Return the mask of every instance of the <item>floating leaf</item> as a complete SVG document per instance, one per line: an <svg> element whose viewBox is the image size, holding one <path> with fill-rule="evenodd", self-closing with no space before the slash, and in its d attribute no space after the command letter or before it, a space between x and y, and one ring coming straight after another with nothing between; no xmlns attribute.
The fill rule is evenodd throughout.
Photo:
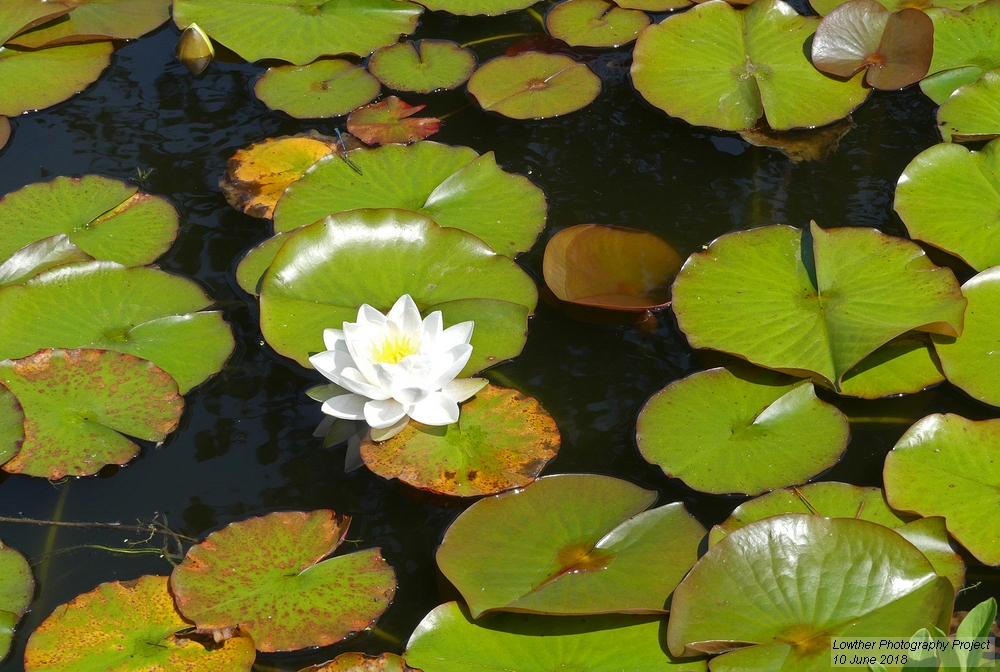
<svg viewBox="0 0 1000 672"><path fill-rule="evenodd" d="M566 228L554 235L546 245L543 262L543 272L546 284L559 300L590 306L633 312L665 307L669 302L669 285L681 265L681 257L660 237L648 232L624 227L585 224Z"/></svg>
<svg viewBox="0 0 1000 672"><path fill-rule="evenodd" d="M478 392L474 398L462 405L460 423L439 427L430 427L412 421L399 433L383 443L374 443L368 435L361 443L361 456L368 468L385 479L397 478L407 484L440 494L466 497L492 494L532 483L547 463L556 456L560 443L560 435L555 422L535 400L516 391L490 385Z"/></svg>
<svg viewBox="0 0 1000 672"><path fill-rule="evenodd" d="M942 371L939 359L932 346L928 335L915 332L909 332L890 341L876 350L847 372L842 379L840 394L868 399L875 399L904 394L913 394L944 381L945 377Z"/></svg>
<svg viewBox="0 0 1000 672"><path fill-rule="evenodd" d="M247 635L239 633L216 645L209 646L181 634L192 626L182 618L175 607L164 576L143 576L136 580L100 584L94 591L81 595L55 610L28 639L24 660L26 672L105 670L120 672L143 672L151 670L172 670L190 672L249 672L255 658L254 643Z"/></svg>
<svg viewBox="0 0 1000 672"><path fill-rule="evenodd" d="M31 601L35 586L30 567L23 555L0 542L0 662L8 654L12 642L14 630L21 616L26 612ZM4 411L0 409L0 432L2 432L3 415ZM3 404L3 392L0 388L0 404ZM2 462L2 448L0 448L0 462Z"/></svg>
<svg viewBox="0 0 1000 672"><path fill-rule="evenodd" d="M935 266L917 244L870 229L857 228L821 229L814 222L806 233L786 226L770 226L723 235L705 251L690 256L672 286L674 312L692 346L732 352L756 364L779 370L808 371L824 376L837 390L844 375L869 354L896 336L912 329L954 335L960 332L965 303L952 271Z"/></svg>
<svg viewBox="0 0 1000 672"><path fill-rule="evenodd" d="M0 151L7 143L11 134L11 126L8 118L0 115Z"/></svg>
<svg viewBox="0 0 1000 672"><path fill-rule="evenodd" d="M362 653L348 652L340 655L326 663L305 668L299 672L422 672L406 665L405 660L400 656L390 653L384 653L379 656L370 656Z"/></svg>
<svg viewBox="0 0 1000 672"><path fill-rule="evenodd" d="M441 123L439 119L426 117L412 117L417 113L424 109L425 105L410 105L394 96L390 96L380 102L362 107L351 112L346 123L348 130L369 145L396 143L410 143L424 139L437 132Z"/></svg>
<svg viewBox="0 0 1000 672"><path fill-rule="evenodd" d="M69 12L73 8L69 3L65 4L51 0L4 0L0 5L0 45L4 44L13 36L22 31Z"/></svg>
<svg viewBox="0 0 1000 672"><path fill-rule="evenodd" d="M538 297L532 279L511 260L494 253L486 244L461 230L440 227L420 214L397 210L355 210L338 214L292 233L279 250L261 284L261 331L273 349L309 368L308 355L324 350L322 335L324 328L338 328L346 321L354 321L359 307L366 303L385 313L402 294L410 294L423 314L441 309L446 327L468 319L475 322L472 357L460 375L466 376L519 353L525 339L526 319L533 311ZM371 268L393 269L391 273L372 275Z"/></svg>
<svg viewBox="0 0 1000 672"><path fill-rule="evenodd" d="M795 162L812 161L823 162L835 154L843 137L857 126L849 116L830 124L819 128L782 131L775 131L759 121L754 127L739 132L741 138L752 145L776 149Z"/></svg>
<svg viewBox="0 0 1000 672"><path fill-rule="evenodd" d="M620 612L649 613L663 612L668 596L698 557L697 549L706 531L678 502L647 511L657 495L620 479L596 475L574 474L543 477L528 487L475 502L449 528L436 555L440 570L464 596L474 618L494 610L562 614L586 614Z"/></svg>
<svg viewBox="0 0 1000 672"><path fill-rule="evenodd" d="M839 77L850 77L863 69L867 69L866 82L874 88L888 90L903 88L918 81L927 74L933 50L934 23L924 12L918 9L906 8L892 14L876 0L850 0L834 8L820 23L816 30L811 50L813 64L821 71Z"/></svg>
<svg viewBox="0 0 1000 672"><path fill-rule="evenodd" d="M919 549L928 559L938 574L948 579L957 594L965 582L966 569L964 561L952 546L944 518L935 516L915 520L895 529L900 535Z"/></svg>
<svg viewBox="0 0 1000 672"><path fill-rule="evenodd" d="M271 109L283 111L295 118L324 118L342 116L374 99L379 93L381 88L379 82L363 68L343 59L318 60L308 65L271 67L255 82L254 89L256 96Z"/></svg>
<svg viewBox="0 0 1000 672"><path fill-rule="evenodd" d="M835 407L816 398L813 384L772 372L742 367L738 369L718 368L696 373L670 384L651 398L640 412L636 433L639 450L646 460L661 467L667 476L679 478L696 490L718 494L732 493L755 494L805 481L835 464L847 446L849 439L848 419Z"/></svg>
<svg viewBox="0 0 1000 672"><path fill-rule="evenodd" d="M111 42L96 42L87 44L52 47L36 51L21 51L7 47L0 47L0 80L5 84L0 90L0 115L15 116L24 112L46 108L68 99L96 81L109 64L113 48Z"/></svg>
<svg viewBox="0 0 1000 672"><path fill-rule="evenodd" d="M237 626L252 637L258 650L268 652L329 645L370 627L392 601L396 585L394 570L382 559L379 549L368 549L323 560L342 544L351 520L326 509L308 512L280 512L236 522L212 534L202 543L192 547L171 575L170 584L179 610L201 629L218 630Z"/></svg>
<svg viewBox="0 0 1000 672"><path fill-rule="evenodd" d="M971 6L960 12L949 9L931 9L927 12L934 24L934 41L933 56L929 69L930 75L921 81L920 85L923 92L940 105L959 87L976 81L986 72L1000 66L1000 1L989 0Z"/></svg>
<svg viewBox="0 0 1000 672"><path fill-rule="evenodd" d="M422 4L430 11L443 11L453 14L469 16L480 15L494 16L513 11L525 9L536 3L538 0L427 0Z"/></svg>
<svg viewBox="0 0 1000 672"><path fill-rule="evenodd" d="M440 226L458 228L477 236L499 253L511 257L530 249L545 224L546 204L543 192L523 176L506 173L497 166L492 152L480 156L472 149L420 141L410 146L390 145L375 149L350 152L351 162L361 170L361 174L340 157L331 156L321 160L299 180L290 185L274 212L276 232L288 231L317 221L331 214L359 208L397 208L418 212L431 218Z"/></svg>
<svg viewBox="0 0 1000 672"><path fill-rule="evenodd" d="M283 232L264 240L248 252L237 266L236 275L237 284L247 293L258 296L260 292L260 282L276 256L278 251L292 232Z"/></svg>
<svg viewBox="0 0 1000 672"><path fill-rule="evenodd" d="M57 350L45 349L23 359L0 361L0 383L16 396L24 412L24 441L19 452L2 466L5 471L44 477L54 480L67 476L92 475L108 464L124 464L134 457L140 448L119 433L150 441L161 441L176 428L184 406L173 378L149 362L123 353L98 350Z"/></svg>
<svg viewBox="0 0 1000 672"><path fill-rule="evenodd" d="M168 20L171 0L67 0L74 9L71 13L22 33L7 42L11 45L35 49L50 46L108 39L124 40L137 38L153 30Z"/></svg>
<svg viewBox="0 0 1000 672"><path fill-rule="evenodd" d="M204 31L248 61L256 61L267 58L281 59L297 65L305 65L324 55L351 54L363 56L382 46L394 43L400 35L412 33L423 10L419 5L401 0L342 0L305 5L299 0L272 0L262 3L258 0L174 0L173 19L182 30L192 23L198 23Z"/></svg>
<svg viewBox="0 0 1000 672"><path fill-rule="evenodd" d="M24 416L21 406L16 397L0 384L0 466L16 455L24 441L24 430L23 426ZM0 659L4 654L0 652Z"/></svg>
<svg viewBox="0 0 1000 672"><path fill-rule="evenodd" d="M868 521L795 514L786 514L763 519L733 532L707 551L675 591L666 636L673 655L731 651L712 660L712 670L766 670L793 669L804 672L829 669L831 637L908 637L920 627L948 626L955 592L947 579L939 576L925 556L894 531Z"/></svg>
<svg viewBox="0 0 1000 672"><path fill-rule="evenodd" d="M16 252L0 265L0 287L11 284L21 283L42 272L65 264L93 260L93 258L71 242L66 234L58 234L27 245Z"/></svg>
<svg viewBox="0 0 1000 672"><path fill-rule="evenodd" d="M758 0L740 13L721 0L711 0L647 28L640 34L633 53L632 80L639 93L653 105L692 124L737 131L753 127L763 113L770 127L776 130L824 125L846 116L868 96L859 75L847 81L832 80L815 69L803 49L819 23L817 18L800 16L791 6L779 0Z"/></svg>
<svg viewBox="0 0 1000 672"><path fill-rule="evenodd" d="M623 9L605 0L567 0L554 6L547 14L545 22L546 29L552 36L562 40L572 46L605 47L616 47L634 41L642 29L649 25L650 21L649 17L641 11Z"/></svg>
<svg viewBox="0 0 1000 672"><path fill-rule="evenodd" d="M1000 136L1000 67L985 73L978 81L960 87L942 104L937 113L938 126L944 142L962 142L986 140Z"/></svg>
<svg viewBox="0 0 1000 672"><path fill-rule="evenodd" d="M965 327L960 337L933 336L934 346L948 380L978 400L996 406L1000 406L1000 316L996 308L1000 303L1000 265L979 273L962 286L963 295L969 300L965 316Z"/></svg>
<svg viewBox="0 0 1000 672"><path fill-rule="evenodd" d="M0 359L19 359L46 347L67 348L98 348L131 354L151 361L171 375L183 394L221 369L235 346L231 331L219 312L197 312L211 305L211 301L193 281L150 268L126 268L112 262L88 262L64 265L36 276L22 285L13 285L0 289Z"/></svg>
<svg viewBox="0 0 1000 672"><path fill-rule="evenodd" d="M482 65L469 80L468 89L484 110L491 111L516 119L535 119L555 117L581 109L592 102L601 91L601 81L585 63L578 62L565 55L525 52L515 56L501 56Z"/></svg>
<svg viewBox="0 0 1000 672"><path fill-rule="evenodd" d="M695 3L690 0L615 0L615 4L622 8L639 10L651 12L660 12L689 7ZM734 2L730 4L744 4L742 3Z"/></svg>
<svg viewBox="0 0 1000 672"><path fill-rule="evenodd" d="M975 3L975 0L878 0L889 12L895 12L905 8L913 8L932 12L934 8L947 8L953 10L961 10ZM824 16L828 14L835 8L846 2L846 0L809 0L809 5L819 14Z"/></svg>
<svg viewBox="0 0 1000 672"><path fill-rule="evenodd" d="M472 670L516 670L520 672L549 672L553 670L586 670L590 672L704 672L707 668L704 660L680 661L670 658L661 647L660 638L662 619L648 616L599 615L595 616L541 616L529 614L498 613L473 621L465 607L453 601L439 606L425 616L409 639L404 656L408 663L426 672L468 672Z"/></svg>
<svg viewBox="0 0 1000 672"><path fill-rule="evenodd" d="M992 565L1000 565L1000 539L995 532L995 522L1000 514L1000 502L996 495L1000 485L1000 461L997 451L1000 434L1000 420L971 421L954 414L932 414L915 423L900 439L886 458L884 476L888 502L895 508L928 516L944 516L949 533L980 561Z"/></svg>
<svg viewBox="0 0 1000 672"><path fill-rule="evenodd" d="M368 69L384 86L399 91L425 93L456 88L467 80L476 67L475 54L452 41L423 39L416 42L404 41L379 49L369 58Z"/></svg>
<svg viewBox="0 0 1000 672"><path fill-rule="evenodd" d="M31 184L4 197L0 202L0 260L4 260L24 246L57 234L66 234L71 242L92 257L132 266L148 265L168 249L176 236L178 225L178 214L169 202L162 198L138 192L137 188L122 182L95 175L88 175L81 178L59 177L49 182Z"/></svg>

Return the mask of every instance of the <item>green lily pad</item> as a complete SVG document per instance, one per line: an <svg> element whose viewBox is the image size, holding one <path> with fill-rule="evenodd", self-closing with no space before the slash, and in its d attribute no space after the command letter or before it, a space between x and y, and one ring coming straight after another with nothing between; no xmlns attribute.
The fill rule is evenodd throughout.
<svg viewBox="0 0 1000 672"><path fill-rule="evenodd" d="M4 44L13 36L22 31L69 12L73 7L69 4L46 0L5 0L0 6L0 45Z"/></svg>
<svg viewBox="0 0 1000 672"><path fill-rule="evenodd" d="M270 652L328 645L371 626L392 601L396 585L395 574L376 548L325 559L339 547L347 533L350 520L326 509L308 512L280 512L236 522L212 534L202 543L191 548L181 563L175 567L169 581L179 611L201 629L220 630L237 626L252 637L259 651Z"/></svg>
<svg viewBox="0 0 1000 672"><path fill-rule="evenodd" d="M525 9L538 2L538 0L427 0L421 3L430 11L444 11L452 14L468 16L483 15L494 16L513 11Z"/></svg>
<svg viewBox="0 0 1000 672"><path fill-rule="evenodd" d="M24 430L23 426L24 418L23 409L15 396L0 384L0 466L16 455L24 441ZM4 655L0 652L0 658Z"/></svg>
<svg viewBox="0 0 1000 672"><path fill-rule="evenodd" d="M97 669L119 672L141 672L151 670L183 670L187 672L249 672L255 658L254 643L247 634L239 633L213 646L185 637L182 633L190 629L192 624L182 618L175 607L164 576L143 576L136 580L100 584L95 590L81 595L55 610L28 639L24 660L26 672L84 672Z"/></svg>
<svg viewBox="0 0 1000 672"><path fill-rule="evenodd" d="M952 335L961 332L965 303L952 271L935 266L917 244L870 229L856 228L823 229L812 223L808 232L778 225L727 234L714 241L707 250L690 256L672 286L673 306L679 324L692 346L731 352L770 369L818 373L839 392L843 375L879 347L910 329Z"/></svg>
<svg viewBox="0 0 1000 672"><path fill-rule="evenodd" d="M647 510L656 498L655 493L612 477L583 474L568 474L541 478L526 488L475 502L449 527L436 556L440 570L464 596L474 619L493 610L558 614L631 613L662 613L670 594L696 560L705 529L678 502Z"/></svg>
<svg viewBox="0 0 1000 672"><path fill-rule="evenodd" d="M8 654L12 642L14 630L21 616L28 610L35 586L30 567L24 556L14 549L6 546L0 541L0 662ZM0 423L4 417L0 415Z"/></svg>
<svg viewBox="0 0 1000 672"><path fill-rule="evenodd" d="M487 495L528 485L557 454L560 444L560 434L555 422L535 400L510 389L488 386L461 406L461 416L458 423L441 427L424 426L412 420L398 435L378 444L368 436L361 443L361 456L369 470L387 479L397 478L407 484L440 494L466 497Z"/></svg>
<svg viewBox="0 0 1000 672"><path fill-rule="evenodd" d="M173 206L163 198L138 192L137 187L93 174L80 178L59 177L49 182L31 184L4 197L0 202L0 260L4 260L24 246L57 234L66 234L72 243L94 258L113 261L130 266L148 265L166 251L174 240L178 227L178 215Z"/></svg>
<svg viewBox="0 0 1000 672"><path fill-rule="evenodd" d="M262 335L275 350L309 368L308 355L325 350L322 337L324 328L336 328L346 321L354 321L359 307L366 303L385 313L401 295L409 293L423 313L442 310L445 326L468 320L475 321L472 356L461 375L466 376L519 353L526 336L526 319L537 303L537 291L531 278L510 259L494 253L485 243L459 229L439 227L421 214L397 210L356 210L340 213L292 233L279 250L262 281L260 298ZM373 276L371 268L393 269L392 273Z"/></svg>
<svg viewBox="0 0 1000 672"><path fill-rule="evenodd" d="M649 16L640 11L624 9L604 0L566 0L553 7L546 16L545 25L548 33L572 46L605 47L616 47L634 41L641 30L650 24Z"/></svg>
<svg viewBox="0 0 1000 672"><path fill-rule="evenodd" d="M237 266L236 279L240 287L249 294L258 296L260 292L260 284L264 276L284 242L292 232L283 232L266 239L250 250L246 254Z"/></svg>
<svg viewBox="0 0 1000 672"><path fill-rule="evenodd" d="M271 109L283 111L295 118L324 118L341 116L373 100L381 90L379 82L363 68L343 59L328 59L301 66L281 66L269 68L255 83L254 89L256 96Z"/></svg>
<svg viewBox="0 0 1000 672"><path fill-rule="evenodd" d="M426 672L487 672L493 670L516 670L520 672L548 672L552 670L586 670L590 672L704 672L707 668L704 660L674 660L664 651L660 642L662 619L648 616L601 615L591 616L544 616L514 613L498 613L473 621L465 607L454 601L439 606L424 617L409 639L404 656L408 663Z"/></svg>
<svg viewBox="0 0 1000 672"><path fill-rule="evenodd" d="M944 103L953 92L961 86L975 82L986 72L1000 66L1000 2L989 0L971 6L960 12L944 8L927 10L934 24L934 43L933 56L929 69L930 75L920 82L921 90L939 105Z"/></svg>
<svg viewBox="0 0 1000 672"><path fill-rule="evenodd" d="M955 592L948 580L938 575L926 557L894 531L869 521L786 513L752 523L729 534L703 556L675 591L667 631L668 646L674 655L731 651L712 660L712 670L769 670L792 669L803 672L830 669L831 637L908 637L921 627L948 626Z"/></svg>
<svg viewBox="0 0 1000 672"><path fill-rule="evenodd" d="M331 661L318 665L307 667L298 672L422 672L408 666L403 658L391 653L384 653L379 656L371 656L361 653L350 652L339 655Z"/></svg>
<svg viewBox="0 0 1000 672"><path fill-rule="evenodd" d="M980 401L1000 407L1000 315L997 310L1000 300L1000 266L996 266L978 274L964 284L962 290L969 302L965 317L965 328L958 338L933 335L934 347L940 359L942 368L949 381Z"/></svg>
<svg viewBox="0 0 1000 672"><path fill-rule="evenodd" d="M477 236L499 253L511 257L530 249L546 222L546 202L543 192L525 177L506 173L497 166L492 152L480 156L472 149L429 142L420 142L408 146L390 145L371 150L350 151L350 159L361 171L360 175L342 157L332 156L321 160L300 179L289 186L274 211L275 232L287 231L318 221L328 215L358 208L396 208L414 211L430 217L440 226L458 228Z"/></svg>
<svg viewBox="0 0 1000 672"><path fill-rule="evenodd" d="M99 40L115 39L119 40L134 39L153 30L168 20L171 0L68 0L73 7L73 12L21 33L7 44L35 49L43 47Z"/></svg>
<svg viewBox="0 0 1000 672"><path fill-rule="evenodd" d="M996 495L1000 485L1000 460L997 449L1000 444L1000 420L971 421L954 414L933 414L920 420L905 433L887 456L883 473L888 501L895 508L928 516L944 516L949 533L980 561L992 565L1000 565L1000 539L995 532L995 522L1000 511L1000 502Z"/></svg>
<svg viewBox="0 0 1000 672"><path fill-rule="evenodd" d="M738 369L718 368L696 373L673 383L654 395L641 410L637 423L636 438L643 459L659 466L667 476L678 478L696 490L718 494L734 493L755 494L805 481L835 464L847 446L850 436L848 420L837 408L817 398L812 384L770 371L742 367Z"/></svg>
<svg viewBox="0 0 1000 672"><path fill-rule="evenodd" d="M592 102L601 91L601 81L585 63L578 62L562 54L549 54L529 51L511 57L501 56L482 65L470 78L467 87L483 109L516 119L537 119L555 117L581 109Z"/></svg>
<svg viewBox="0 0 1000 672"><path fill-rule="evenodd" d="M305 3L300 0L174 0L173 19L182 30L195 22L211 37L251 62L267 58L279 59L298 65L308 64L325 55L352 54L364 56L378 48L395 42L399 36L413 31L423 10L419 5L401 0L345 0Z"/></svg>
<svg viewBox="0 0 1000 672"><path fill-rule="evenodd" d="M890 528L898 528L914 517L896 512L889 508L881 488L861 487L839 482L817 482L798 487L776 490L739 505L724 522L713 527L709 533L708 546L713 546L729 534L751 523L771 516L789 513L813 514L830 518L846 518L866 520Z"/></svg>
<svg viewBox="0 0 1000 672"><path fill-rule="evenodd" d="M940 576L947 578L957 594L965 582L966 571L965 562L952 545L944 518L936 516L918 519L896 528L896 532L919 549L927 558Z"/></svg>
<svg viewBox="0 0 1000 672"><path fill-rule="evenodd" d="M944 381L945 377L938 357L927 334L909 331L880 347L847 372L842 379L840 394L868 399L875 399L904 394L914 394Z"/></svg>
<svg viewBox="0 0 1000 672"><path fill-rule="evenodd" d="M770 127L776 130L824 125L846 116L866 99L869 91L863 87L860 73L847 81L832 79L815 69L803 48L815 32L820 20L802 16L781 0L759 0L740 12L721 0L710 0L643 30L633 51L632 80L639 93L653 105L692 124L736 131L752 128L763 113Z"/></svg>
<svg viewBox="0 0 1000 672"><path fill-rule="evenodd" d="M16 396L22 407L24 416L24 441L18 453L3 465L4 471L44 477L54 480L67 476L92 475L108 464L125 464L138 453L139 447L121 434L125 434L149 441L161 441L177 427L184 405L173 378L151 363L128 354L101 350L61 350L43 349L25 359L0 361L0 383Z"/></svg>
<svg viewBox="0 0 1000 672"><path fill-rule="evenodd" d="M0 80L5 84L0 90L0 115L15 116L24 112L46 108L68 99L97 80L109 64L113 48L111 42L96 42L85 44L52 47L35 51L22 51L7 47L0 47Z"/></svg>
<svg viewBox="0 0 1000 672"><path fill-rule="evenodd" d="M439 130L441 122L438 118L412 116L424 109L425 105L409 105L395 96L390 96L382 101L356 109L348 117L346 124L349 131L367 144L372 145L395 143L410 143L425 139Z"/></svg>
<svg viewBox="0 0 1000 672"><path fill-rule="evenodd" d="M987 72L975 82L959 87L938 109L937 117L939 130L945 142L965 142L991 139L1000 136L1000 67Z"/></svg>
<svg viewBox="0 0 1000 672"><path fill-rule="evenodd" d="M615 4L626 9L633 9L651 12L661 12L688 7L695 3L691 0L615 0ZM735 2L732 4L740 4Z"/></svg>
<svg viewBox="0 0 1000 672"><path fill-rule="evenodd" d="M36 276L22 285L13 285L0 289L0 359L19 359L44 348L97 348L127 353L153 362L172 376L183 394L221 369L235 346L231 331L219 312L197 312L211 305L212 300L192 281L151 268L129 268L110 262L97 261L64 265Z"/></svg>
<svg viewBox="0 0 1000 672"><path fill-rule="evenodd" d="M0 287L11 284L19 284L49 269L69 263L92 261L92 257L71 242L66 234L58 234L27 245L16 252L0 265Z"/></svg>
<svg viewBox="0 0 1000 672"><path fill-rule="evenodd" d="M902 173L897 186L894 207L912 237L938 247L960 258L978 271L1000 264L1000 141L993 141L978 153L954 144L939 144L926 149L914 158Z"/></svg>
<svg viewBox="0 0 1000 672"><path fill-rule="evenodd" d="M425 39L414 42L405 41L384 47L373 53L368 62L368 70L386 87L398 91L425 93L456 88L469 79L476 66L476 58L472 52L451 41Z"/></svg>

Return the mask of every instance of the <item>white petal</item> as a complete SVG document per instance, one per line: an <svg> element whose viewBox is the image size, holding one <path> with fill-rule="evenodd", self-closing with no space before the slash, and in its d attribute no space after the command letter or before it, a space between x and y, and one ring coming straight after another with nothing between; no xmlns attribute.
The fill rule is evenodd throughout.
<svg viewBox="0 0 1000 672"><path fill-rule="evenodd" d="M442 387L441 392L456 402L460 403L472 397L488 384L488 380L483 378L463 378L459 379L454 379Z"/></svg>
<svg viewBox="0 0 1000 672"><path fill-rule="evenodd" d="M374 368L383 370L388 378L384 378L379 374L378 380L389 380L393 381L388 390L395 396L394 390L409 387L428 387L440 368L435 361L428 357L416 355L407 357L396 364L376 364Z"/></svg>
<svg viewBox="0 0 1000 672"><path fill-rule="evenodd" d="M459 415L459 409L457 403L446 395L436 391L408 409L411 418L424 424L438 426L451 424L457 422Z"/></svg>
<svg viewBox="0 0 1000 672"><path fill-rule="evenodd" d="M388 399L377 401L370 401L364 405L364 418L373 429L379 429L388 427L396 423L406 416L404 407L398 402L392 399Z"/></svg>
<svg viewBox="0 0 1000 672"><path fill-rule="evenodd" d="M470 321L460 323L456 324L444 330L438 340L436 345L442 350L446 350L460 344L469 344L474 328L474 322Z"/></svg>
<svg viewBox="0 0 1000 672"><path fill-rule="evenodd" d="M391 397L405 406L411 406L425 398L430 393L437 390L430 390L419 387L407 387L394 390Z"/></svg>
<svg viewBox="0 0 1000 672"><path fill-rule="evenodd" d="M354 361L349 354L336 350L319 353L309 358L310 363L321 373L331 381L352 392L374 399L384 399L389 397L388 392L373 384L370 380L354 367Z"/></svg>
<svg viewBox="0 0 1000 672"><path fill-rule="evenodd" d="M359 309L357 323L360 326L375 325L384 326L386 323L386 316L368 304L363 304ZM345 333L348 325L352 323L345 323Z"/></svg>
<svg viewBox="0 0 1000 672"><path fill-rule="evenodd" d="M390 310L386 317L388 321L396 323L402 330L404 334L420 333L421 321L419 311L415 303L408 294L403 294L396 302Z"/></svg>
<svg viewBox="0 0 1000 672"><path fill-rule="evenodd" d="M423 320L422 327L421 351L425 352L438 349L436 344L443 331L443 320L441 311L434 311Z"/></svg>
<svg viewBox="0 0 1000 672"><path fill-rule="evenodd" d="M385 441L399 433L408 423L410 419L408 416L404 416L399 422L389 427L380 429L372 428L370 432L371 439L374 441L379 442Z"/></svg>
<svg viewBox="0 0 1000 672"><path fill-rule="evenodd" d="M458 375L470 359L473 349L471 345L463 344L456 346L445 353L450 360L450 363L443 355L441 359L442 363L448 362L447 364L436 371L434 379L428 382L429 389L438 390Z"/></svg>
<svg viewBox="0 0 1000 672"><path fill-rule="evenodd" d="M344 341L344 334L343 330L330 328L324 330L323 335L325 347L329 350L334 350L337 346L337 344Z"/></svg>
<svg viewBox="0 0 1000 672"><path fill-rule="evenodd" d="M355 394L346 394L329 399L322 405L322 410L325 414L344 419L351 420L358 420L365 419L364 409L367 403L370 403L368 398Z"/></svg>

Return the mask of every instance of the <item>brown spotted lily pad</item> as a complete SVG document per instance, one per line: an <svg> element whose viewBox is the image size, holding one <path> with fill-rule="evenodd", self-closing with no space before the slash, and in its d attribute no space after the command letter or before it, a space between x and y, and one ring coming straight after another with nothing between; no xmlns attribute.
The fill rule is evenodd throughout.
<svg viewBox="0 0 1000 672"><path fill-rule="evenodd" d="M351 112L346 122L348 130L369 145L379 145L393 143L409 143L424 139L437 132L441 123L438 118L412 116L424 109L425 105L410 105L395 96L391 96L382 101L362 107Z"/></svg>
<svg viewBox="0 0 1000 672"><path fill-rule="evenodd" d="M171 576L171 585L179 610L202 630L223 630L237 626L252 636L258 650L268 652L328 645L371 626L388 606L396 590L395 573L375 548L326 559L343 541L351 519L326 510L307 512L280 512L233 523L191 548Z"/></svg>
<svg viewBox="0 0 1000 672"><path fill-rule="evenodd" d="M560 435L555 422L533 398L527 397L514 390L488 385L462 406L458 423L442 427L425 426L412 421L399 434L382 443L377 443L366 437L361 446L362 457L370 470L386 478L396 478L412 486L441 494L457 496L479 496L525 486L536 478L546 463L555 457L560 444Z"/></svg>
<svg viewBox="0 0 1000 672"><path fill-rule="evenodd" d="M144 576L136 580L105 583L57 608L28 639L24 658L25 672L50 672L76 670L105 670L117 672L147 672L153 670L166 670L190 672L249 672L255 659L254 643L247 635L240 633L217 644L183 636L192 627L177 611L167 585L168 576Z"/></svg>
<svg viewBox="0 0 1000 672"><path fill-rule="evenodd" d="M31 601L35 586L30 567L24 556L14 549L7 547L0 541L0 662L8 654L12 640L14 629L22 615L26 612ZM0 410L0 422L2 422L2 410Z"/></svg>
<svg viewBox="0 0 1000 672"><path fill-rule="evenodd" d="M299 672L420 672L415 668L409 667L403 658L395 654L385 653L379 656L370 656L362 653L350 652L341 655L331 661L318 665L305 668Z"/></svg>
<svg viewBox="0 0 1000 672"><path fill-rule="evenodd" d="M150 441L161 441L176 428L184 405L173 379L150 362L122 353L98 350L46 350L19 360L0 362L0 383L16 396L24 412L24 441L17 455L2 466L5 471L57 479L67 475L76 476L93 474L106 464L124 464L134 457L140 448L122 434Z"/></svg>

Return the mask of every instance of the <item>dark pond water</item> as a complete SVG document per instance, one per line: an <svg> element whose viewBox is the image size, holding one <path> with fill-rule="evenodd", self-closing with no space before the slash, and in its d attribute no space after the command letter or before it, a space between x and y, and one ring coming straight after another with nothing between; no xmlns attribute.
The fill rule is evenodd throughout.
<svg viewBox="0 0 1000 672"><path fill-rule="evenodd" d="M189 395L180 428L160 446L147 445L128 467L106 469L99 477L57 482L0 474L0 515L71 521L148 522L159 514L179 533L198 538L235 520L279 510L327 508L353 516L348 547L379 547L400 578L395 601L373 631L326 649L262 657L257 669L294 670L349 650L398 651L423 614L455 594L438 575L432 556L446 527L470 502L435 500L361 470L345 474L342 448L324 449L311 433L323 415L303 392L321 378L276 354L261 341L255 302L236 287L233 269L244 251L268 235L270 223L241 215L227 205L216 184L233 152L261 139L315 129L331 135L338 121L301 122L265 108L251 93L263 66L215 61L201 77L193 77L172 57L178 31L171 25L119 49L103 78L80 96L49 110L19 118L10 145L0 153L0 195L55 176L93 173L140 182L147 191L169 198L181 212L181 236L159 263L164 270L194 278L217 300L235 330L237 349L223 372ZM917 91L876 94L854 116L857 125L828 163L794 163L776 152L749 146L733 134L692 127L644 104L629 84L630 49L579 52L602 79L604 89L595 104L560 119L522 122L482 113L463 91L405 98L446 119L434 140L494 152L504 170L525 174L544 190L549 202L549 225L534 248L518 260L538 280L545 241L562 227L591 221L656 231L686 256L725 232L771 223L872 226L900 236L904 230L892 210L893 188L904 167L918 152L937 142L932 103ZM557 421L563 437L561 453L544 473L594 472L618 476L660 493L660 504L680 500L707 526L722 521L742 499L699 495L642 460L635 447L634 420L646 399L669 382L709 365L688 347L667 310L653 331L572 321L543 304L531 322L528 343L519 359L494 367L489 377L537 397ZM40 587L2 672L20 670L26 637L57 606L105 581L168 573L172 567L157 552L121 553L95 547L127 548L142 536L98 529L48 528L0 522L0 539L30 556ZM835 402L853 418L853 440L843 460L821 478L880 486L883 457L910 423L930 412L953 411L977 420L998 415L947 385L912 397L878 402ZM524 12L501 18L456 19L434 14L424 17L418 36L473 40L493 35L542 31ZM962 605L1000 594L996 575L972 566L969 583L984 582L963 596ZM519 37L475 46L480 62L501 53ZM133 550L158 549L163 539L155 538Z"/></svg>

